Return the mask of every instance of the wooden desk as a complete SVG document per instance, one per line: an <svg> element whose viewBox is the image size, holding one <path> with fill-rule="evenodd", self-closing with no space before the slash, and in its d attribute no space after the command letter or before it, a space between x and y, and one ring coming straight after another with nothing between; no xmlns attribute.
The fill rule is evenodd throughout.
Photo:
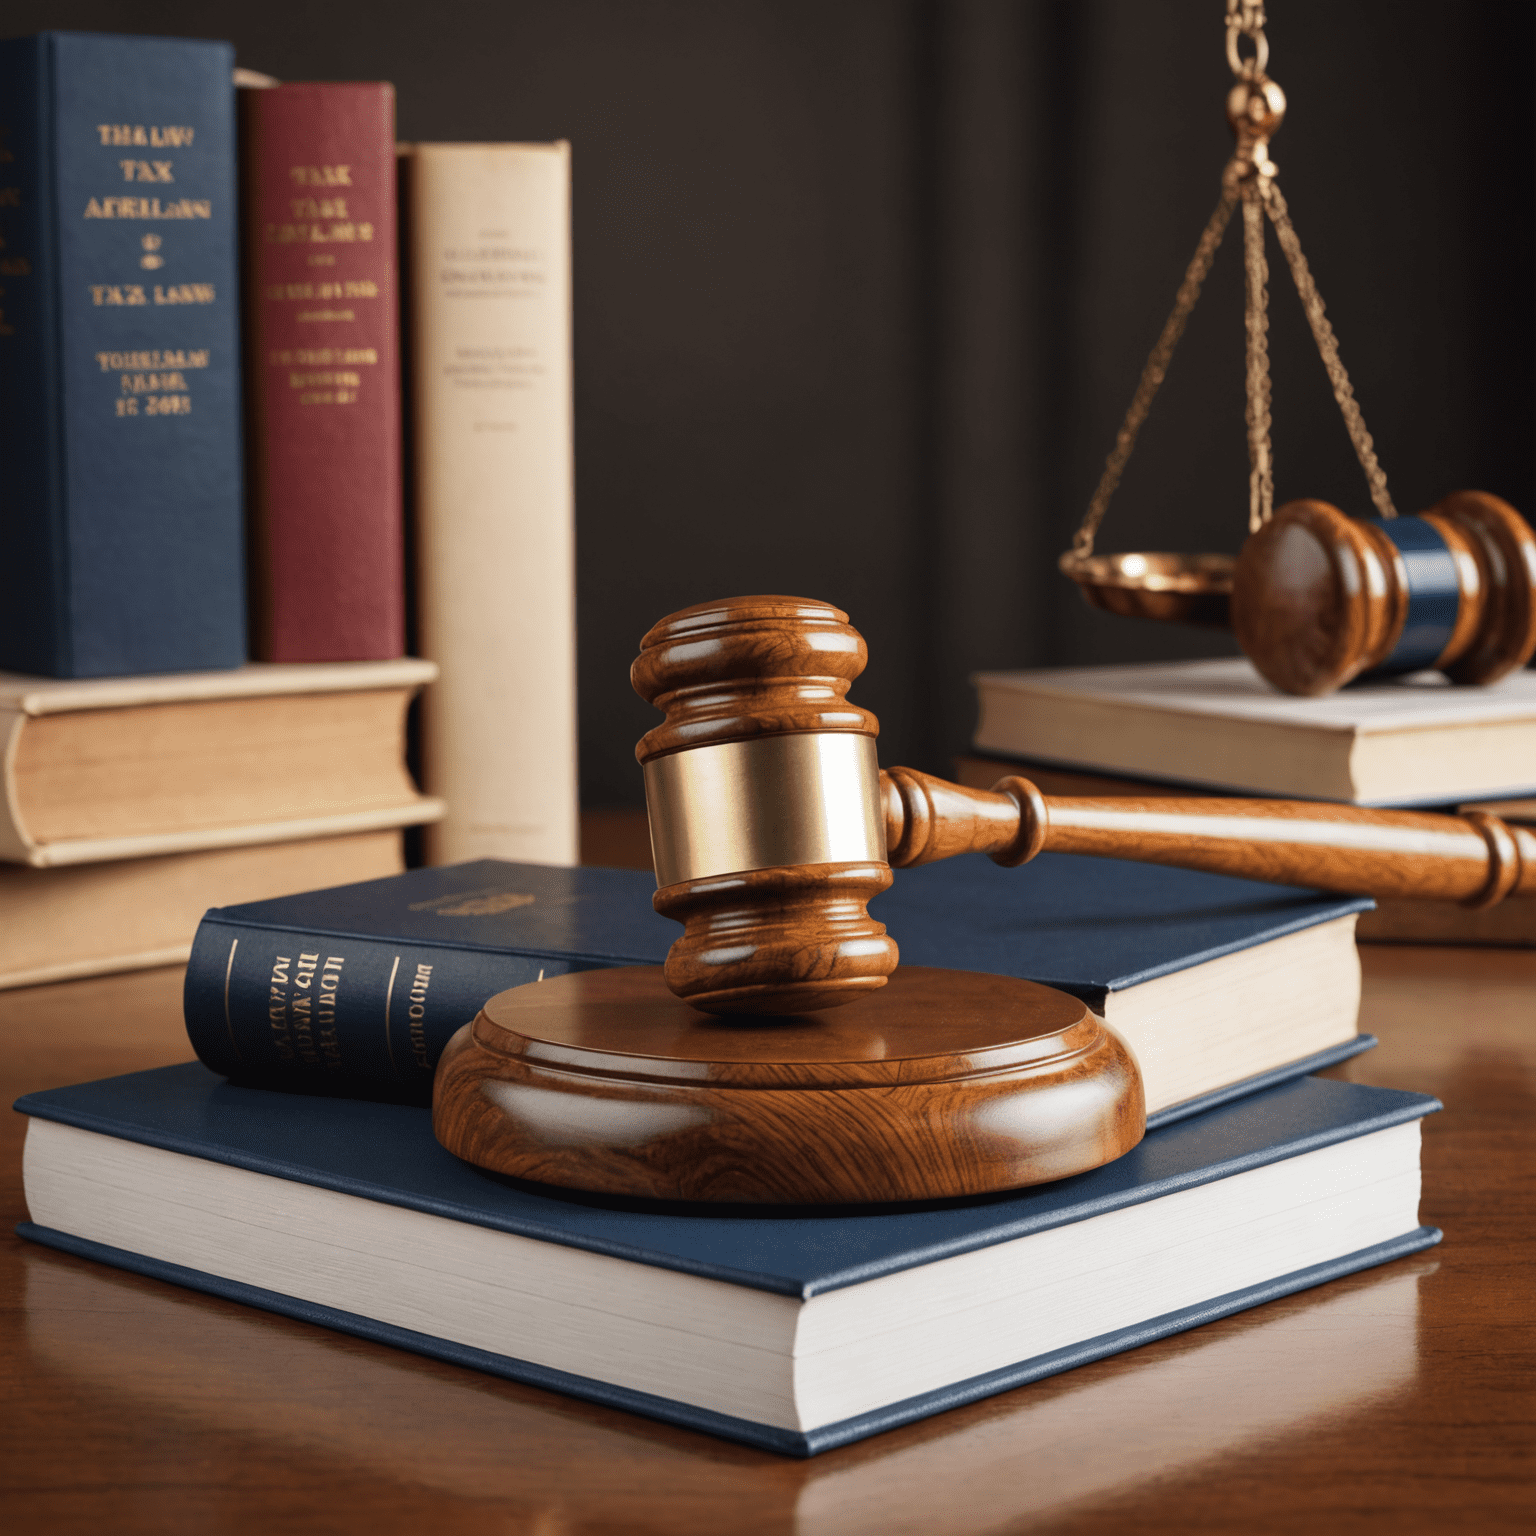
<svg viewBox="0 0 1536 1536"><path fill-rule="evenodd" d="M22 1217L20 1116L3 1122L0 1379L7 1383L0 1498L8 1531L493 1533L507 1536L593 1536L597 1532L945 1536L999 1531L1514 1530L1531 1522L1536 1366L1536 953L1376 948L1367 950L1364 1025L1384 1043L1343 1070L1360 1080L1435 1093L1448 1107L1426 1125L1424 1218L1447 1232L1440 1248L806 1462L790 1461L305 1326L26 1245L9 1232ZM1 1085L7 1095L184 1059L178 971L166 970L0 994Z"/></svg>

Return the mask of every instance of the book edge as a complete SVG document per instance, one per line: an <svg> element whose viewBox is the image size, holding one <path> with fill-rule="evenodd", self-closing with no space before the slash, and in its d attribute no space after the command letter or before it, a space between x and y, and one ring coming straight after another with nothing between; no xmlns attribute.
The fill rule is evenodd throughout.
<svg viewBox="0 0 1536 1536"><path fill-rule="evenodd" d="M1314 905L1322 905L1327 911L1298 911L1245 938L1235 938L1198 950L1190 951L1109 980L1102 984L1106 993L1124 992L1148 982L1189 970L1230 955L1238 954L1307 930L1375 910L1374 898L1335 896L1324 893L1310 898Z"/></svg>
<svg viewBox="0 0 1536 1536"><path fill-rule="evenodd" d="M14 1228L19 1237L72 1255L445 1362L794 1457L806 1458L896 1427L1091 1363L1433 1246L1443 1239L1441 1230L1423 1225L1397 1238L1036 1357L810 1431L785 1430L494 1353L112 1247L25 1221Z"/></svg>
<svg viewBox="0 0 1536 1536"><path fill-rule="evenodd" d="M537 1220L504 1217L448 1199L432 1197L286 1161L281 1158L207 1143L52 1102L52 1095L69 1091L57 1088L23 1096L12 1105L15 1112L126 1141L470 1225L756 1290L804 1299L1043 1232L1193 1188L1424 1117L1444 1107L1436 1098L1399 1090L1379 1090L1399 1098L1392 1107L1211 1162L1179 1174L1080 1201L1066 1208L1001 1222L987 1230L952 1236L806 1278L751 1271L590 1234L568 1231ZM148 1070L172 1073L197 1062Z"/></svg>
<svg viewBox="0 0 1536 1536"><path fill-rule="evenodd" d="M53 679L0 671L0 704L28 716L166 703L333 692L363 692L403 686L424 687L438 678L438 664L423 658L403 657L384 660L346 662L282 663L249 662L237 668L182 673Z"/></svg>
<svg viewBox="0 0 1536 1536"><path fill-rule="evenodd" d="M445 802L433 796L419 796L396 806L310 818L116 838L59 841L35 846L22 861L40 869L215 849L298 841L430 823L445 815Z"/></svg>

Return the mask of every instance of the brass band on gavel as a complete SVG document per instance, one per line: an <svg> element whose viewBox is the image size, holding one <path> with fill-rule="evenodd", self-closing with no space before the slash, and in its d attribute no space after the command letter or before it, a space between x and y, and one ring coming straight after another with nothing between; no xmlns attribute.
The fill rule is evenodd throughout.
<svg viewBox="0 0 1536 1536"><path fill-rule="evenodd" d="M897 868L976 850L1011 866L1048 851L1119 857L1345 892L1447 899L1480 906L1536 889L1536 835L1479 812L1454 817L1318 803L1207 798L1150 800L1048 797L1023 778L1006 777L991 791L970 790L906 768L877 768L877 720L845 697L868 657L864 641L839 609L813 600L765 595L701 604L668 617L648 632L631 673L637 691L667 714L636 748L644 769L658 887L654 907L685 925L664 967L672 991L708 1012L792 1013L823 1009L883 986L898 962L898 946L866 909ZM1450 617L1443 578L1438 607L1412 607L1407 586L1390 587L1383 572L1408 568L1415 534L1406 535L1395 563L1369 533L1349 549L1374 552L1370 614L1388 613L1369 633L1382 658L1447 653L1469 631L1462 659L1486 654L1488 625ZM1422 520L1481 577L1502 522L1480 497ZM1282 523L1278 549L1299 568L1317 561L1333 519L1325 508ZM1485 614L1497 606L1487 582L1474 590Z"/></svg>

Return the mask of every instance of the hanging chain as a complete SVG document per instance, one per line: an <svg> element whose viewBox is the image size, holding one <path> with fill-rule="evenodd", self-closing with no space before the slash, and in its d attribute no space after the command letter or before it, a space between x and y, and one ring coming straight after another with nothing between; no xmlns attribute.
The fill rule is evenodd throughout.
<svg viewBox="0 0 1536 1536"><path fill-rule="evenodd" d="M1340 355L1335 335L1276 182L1277 168L1268 155L1268 141L1284 117L1284 96L1265 74L1269 56L1263 0L1226 0L1226 57L1233 74L1248 90L1235 89L1228 108L1238 147L1222 173L1222 196L1200 238L1168 318L1144 366L1140 379L1064 566L1091 558L1097 532L1126 466L1238 202L1243 204L1245 291L1245 416L1249 451L1250 533L1271 519L1273 507L1272 397L1268 349L1268 266L1264 250L1264 216L1273 223L1344 421L1379 514L1386 519L1398 515ZM1246 38L1253 53L1244 59L1239 45Z"/></svg>
<svg viewBox="0 0 1536 1536"><path fill-rule="evenodd" d="M1233 74L1242 81L1255 82L1265 80L1269 49L1263 28L1267 22L1262 0L1227 0L1226 36L1226 56ZM1240 57L1239 37L1246 37L1254 46L1254 55L1246 61Z"/></svg>
<svg viewBox="0 0 1536 1536"><path fill-rule="evenodd" d="M1262 185L1263 200L1289 268L1357 458L1366 477L1372 500L1381 518L1392 519L1398 515L1366 425L1340 357L1337 339L1289 216L1287 205L1277 184L1271 178Z"/></svg>
<svg viewBox="0 0 1536 1536"><path fill-rule="evenodd" d="M1225 190L1200 238L1175 299L1174 306L1144 366L1138 385L1081 525L1074 536L1073 554L1083 560L1092 555L1096 534L1135 445L1136 438L1165 377L1174 352L1187 324L1237 201L1235 193Z"/></svg>
<svg viewBox="0 0 1536 1536"><path fill-rule="evenodd" d="M1246 356L1245 363L1246 422L1250 463L1249 486L1249 532L1255 532L1271 518L1273 509L1273 480L1271 434L1271 384L1267 343L1267 298L1268 266L1264 249L1264 208L1259 191L1263 178L1251 177L1243 185Z"/></svg>

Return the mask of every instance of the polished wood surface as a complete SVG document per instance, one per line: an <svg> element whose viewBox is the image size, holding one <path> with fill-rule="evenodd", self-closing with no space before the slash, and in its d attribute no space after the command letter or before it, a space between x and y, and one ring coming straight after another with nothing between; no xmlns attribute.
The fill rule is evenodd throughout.
<svg viewBox="0 0 1536 1536"><path fill-rule="evenodd" d="M970 852L983 852L1005 865L1021 863L1042 851L1114 857L1341 892L1491 906L1511 895L1536 896L1536 831L1475 809L1456 816L1368 809L1322 802L1127 794L1089 797L1043 796L1029 779L1006 775L989 791L957 785L900 767L884 774L889 860L898 868Z"/></svg>
<svg viewBox="0 0 1536 1536"><path fill-rule="evenodd" d="M823 1009L854 1001L883 986L900 959L897 943L867 911L867 902L892 884L891 869L884 861L757 869L662 887L652 898L655 911L686 925L667 955L664 974L676 995L707 1011L737 1014L779 1014Z"/></svg>
<svg viewBox="0 0 1536 1536"><path fill-rule="evenodd" d="M71 1533L444 1533L448 1536L973 1536L977 1533L1391 1532L1526 1531L1536 1494L1536 1432L1530 1407L1536 1287L1536 953L1366 949L1363 1025L1383 1042L1337 1075L1436 1094L1447 1106L1425 1124L1423 1220L1445 1228L1441 1247L801 1463L449 1366L34 1247L9 1232L22 1216L19 1116L0 1121L6 1226L0 1241L0 1377L6 1398L0 1495L8 1529ZM1 1074L8 1095L189 1058L179 1019L180 971L164 970L0 994Z"/></svg>
<svg viewBox="0 0 1536 1536"><path fill-rule="evenodd" d="M1388 662L1404 630L1411 587L1410 568L1379 522L1351 518L1330 504L1313 499L1289 502L1245 542L1232 577L1231 624L1242 647L1260 673L1280 690L1299 695L1322 695ZM1526 662L1536 650L1536 537L1515 508L1485 492L1459 491L1420 516L1438 532L1454 560L1459 596L1457 614L1446 644L1432 663L1460 684L1490 684Z"/></svg>
<svg viewBox="0 0 1536 1536"><path fill-rule="evenodd" d="M1081 1001L1053 989L1008 977L922 967L899 967L880 990L828 1013L730 1022L694 1010L671 994L659 967L634 966L574 973L502 992L448 1042L434 1080L434 1128L439 1141L461 1158L504 1174L578 1190L674 1200L801 1204L919 1200L988 1193L1056 1179L1102 1165L1137 1144L1146 1129L1140 1073L1124 1046Z"/></svg>
<svg viewBox="0 0 1536 1536"><path fill-rule="evenodd" d="M1378 897L1376 910L1360 914L1356 935L1360 942L1438 943L1536 948L1536 895L1515 896L1488 907L1471 907L1451 901ZM1107 796L1165 800L1182 798L1183 789L1154 781L1029 764L1032 781L1046 796ZM1011 774L1017 765L1006 760L965 754L955 760L958 783L972 789L986 789ZM1462 805L1462 811L1484 809L1512 826L1536 827L1536 798ZM644 856L636 860L636 867L646 867Z"/></svg>
<svg viewBox="0 0 1536 1536"><path fill-rule="evenodd" d="M733 1013L778 1013L819 1009L854 1000L883 985L899 959L896 947L866 909L866 902L890 884L890 872L879 855L877 821L872 828L876 843L863 858L731 859L680 881L659 873L654 908L686 926L665 961L667 978L674 991L700 1008ZM817 600L769 594L697 604L661 619L644 637L630 676L636 692L667 715L635 748L641 765L704 748L794 734L877 736L878 720L846 699L848 688L867 665L867 646L842 610ZM652 818L666 814L654 799L655 782L646 778ZM793 816L787 809L779 819L793 832Z"/></svg>
<svg viewBox="0 0 1536 1536"><path fill-rule="evenodd" d="M1536 895L1536 834L1478 810L1454 817L1277 800L1046 797L1027 779L1010 775L983 792L897 766L875 776L872 753L809 752L795 775L776 770L773 738L869 744L879 725L845 696L867 661L867 647L842 610L810 599L758 595L700 604L663 619L646 635L631 674L637 691L668 717L639 743L655 846L671 845L693 802L684 771L659 802L655 765L733 753L730 768L692 782L730 785L721 815L699 816L688 837L707 844L720 819L732 821L729 858L700 855L691 878L662 880L654 908L685 925L665 964L670 987L697 1007L722 1014L801 1012L847 1004L880 988L897 962L899 940L867 913L867 901L889 884L890 870L977 850L1008 866L1044 850L1132 859L1346 893L1491 906L1511 895ZM1271 524L1321 549L1319 529L1362 559L1380 543L1403 565L1389 541L1321 503L1291 503ZM1377 552L1370 603L1339 611L1359 631L1349 643L1374 655L1401 631L1407 587L1388 584ZM1482 493L1457 493L1436 510L1492 547L1497 529L1518 545L1513 511ZM838 860L824 853L829 824L858 824L864 812L875 818L866 858ZM1501 612L1515 613L1516 565L1510 556ZM1349 583L1321 584L1337 596Z"/></svg>
<svg viewBox="0 0 1536 1536"><path fill-rule="evenodd" d="M634 691L666 714L666 722L647 733L635 750L640 763L667 752L765 735L810 731L879 734L875 716L846 701L847 688L868 663L867 645L842 610L819 600L763 594L697 604L661 619L642 639L640 653L630 669Z"/></svg>

